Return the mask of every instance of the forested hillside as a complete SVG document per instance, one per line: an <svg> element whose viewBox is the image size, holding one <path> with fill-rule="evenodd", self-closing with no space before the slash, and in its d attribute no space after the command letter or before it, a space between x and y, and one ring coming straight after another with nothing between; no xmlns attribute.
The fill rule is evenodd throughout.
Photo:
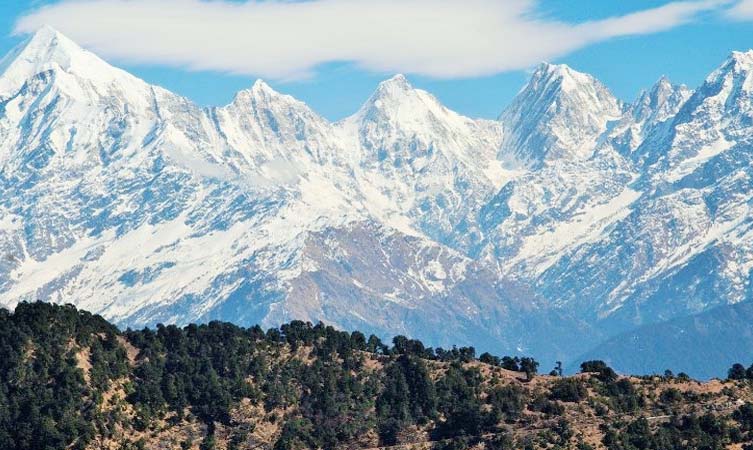
<svg viewBox="0 0 753 450"><path fill-rule="evenodd" d="M101 318L68 306L21 303L13 313L0 309L0 448L9 450L78 449L361 449L383 447L411 449L565 449L753 449L753 367L733 366L728 381L695 382L683 374L624 378L600 361L584 362L581 375L562 377L556 366L548 376L534 359L476 355L473 348L432 349L415 340L397 336L389 347L374 336L342 332L328 326L294 322L276 329L244 328L218 322L181 328L170 326L122 332Z"/></svg>

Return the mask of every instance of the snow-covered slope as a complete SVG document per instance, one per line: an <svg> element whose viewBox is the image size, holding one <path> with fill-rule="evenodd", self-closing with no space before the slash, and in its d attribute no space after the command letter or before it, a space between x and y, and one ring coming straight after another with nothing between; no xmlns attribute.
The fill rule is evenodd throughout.
<svg viewBox="0 0 753 450"><path fill-rule="evenodd" d="M369 104L389 103L394 121L389 135L381 140L365 131L375 119L366 117L332 125L305 105L258 82L225 107L206 109L109 66L52 29L43 29L3 61L3 86L8 87L0 102L0 196L1 301L6 306L33 299L74 303L127 325L162 322L185 322L212 318L268 324L291 317L325 320L345 326L378 317L363 326L385 335L406 331L426 320L421 312L429 305L453 322L458 334L448 333L441 340L473 343L472 337L493 332L497 340L512 339L514 326L501 333L481 324L492 312L511 307L503 281L459 252L425 236L445 226L447 234L458 219L444 203L472 209L460 201L458 190L481 201L495 190L493 155L499 145L499 124L469 120L446 109L427 94L407 87L405 95L381 92L397 80L385 82ZM392 157L388 163L378 152L399 150L406 163ZM367 240L362 247L354 245L355 235ZM522 314L505 320L520 323ZM474 286L483 272L486 282ZM519 306L531 310L529 301ZM433 330L426 322L420 328Z"/></svg>
<svg viewBox="0 0 753 450"><path fill-rule="evenodd" d="M608 146L617 149L621 154L635 156L634 152L649 134L663 132L657 128L668 126L676 114L692 93L685 85L673 85L668 78L662 76L650 90L642 92L636 102L628 107L627 114L616 124L600 147Z"/></svg>
<svg viewBox="0 0 753 450"><path fill-rule="evenodd" d="M558 297L561 302L575 304L582 313L592 314L615 327L628 328L634 324L667 320L679 314L697 313L716 305L745 301L751 297L750 282L753 265L750 204L753 193L751 189L752 123L753 52L733 54L663 125L654 128L633 154L639 178L630 186L641 193L624 218L609 228L609 232L595 241L577 248L561 259L536 281L541 295ZM599 270L592 270L597 260Z"/></svg>
<svg viewBox="0 0 753 450"><path fill-rule="evenodd" d="M588 74L578 72L564 65L541 64L536 70L528 83L503 113L500 118L505 130L503 145L499 156L508 166L538 168L544 165L570 161L586 160L591 157L600 137L607 129L611 121L617 121L622 115L622 105L601 83Z"/></svg>
<svg viewBox="0 0 753 450"><path fill-rule="evenodd" d="M321 183L313 173L305 173L305 163L311 165L337 153L325 142L315 146L316 130L301 129L300 134L279 133L306 122L327 127L326 122L314 123L314 114L295 100L272 93L260 84L225 109L207 111L182 98L114 69L52 30L44 28L17 52L16 62L6 63L10 81L17 79L20 69L35 68L16 92L2 98L0 125L0 188L4 226L0 231L5 266L0 274L0 296L6 305L37 298L72 302L128 323L189 320L202 314L253 282L272 283L264 289L281 291L280 280L300 272L294 261L303 241L302 233L358 218L334 183ZM226 112L235 108L238 113L228 120ZM66 62L86 61L86 68ZM270 129L273 121L280 129Z"/></svg>
<svg viewBox="0 0 753 450"><path fill-rule="evenodd" d="M379 207L378 215L407 219L416 230L444 243L457 239L466 243L474 234L473 214L490 195L510 177L494 157L501 143L501 126L498 122L468 119L446 108L427 92L413 88L401 74L379 84L376 91L356 114L337 124L347 149L354 149L352 164L354 175L372 210ZM459 227L463 229L464 233L456 233Z"/></svg>
<svg viewBox="0 0 753 450"><path fill-rule="evenodd" d="M380 84L359 111L339 123L330 123L303 103L259 81L224 107L206 108L113 67L47 27L0 61L0 304L10 307L23 299L71 302L127 325L218 319L269 325L298 318L387 334L411 334L437 345L470 344L485 349L568 359L618 331L749 299L753 252L751 203L753 198L753 52L734 54L694 92L663 79L631 104L621 103L596 79L567 67L542 64L498 121L474 120L455 113L399 75Z"/></svg>

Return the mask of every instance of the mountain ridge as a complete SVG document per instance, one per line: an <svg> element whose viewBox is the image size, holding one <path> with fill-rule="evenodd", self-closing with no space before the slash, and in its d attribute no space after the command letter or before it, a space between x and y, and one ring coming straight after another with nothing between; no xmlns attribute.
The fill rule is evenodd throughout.
<svg viewBox="0 0 753 450"><path fill-rule="evenodd" d="M595 78L563 66L543 64L498 121L471 119L455 113L399 75L382 82L360 110L342 121L329 122L302 102L275 91L260 79L225 106L204 108L107 65L92 76L41 63L17 67L41 67L39 74L7 69L26 46L4 58L0 86L16 86L16 92L0 98L0 255L0 304L9 307L24 299L70 302L102 314L120 324L137 326L221 318L267 325L298 318L363 329L385 337L399 333L425 337L433 345L478 345L567 361L621 331L748 299L753 259L753 238L748 236L753 192L748 184L753 103L746 63L753 52L734 54L695 92L664 79L630 105L618 100ZM73 53L90 54L45 28L24 45L44 48L58 39ZM553 340L535 335L549 327Z"/></svg>

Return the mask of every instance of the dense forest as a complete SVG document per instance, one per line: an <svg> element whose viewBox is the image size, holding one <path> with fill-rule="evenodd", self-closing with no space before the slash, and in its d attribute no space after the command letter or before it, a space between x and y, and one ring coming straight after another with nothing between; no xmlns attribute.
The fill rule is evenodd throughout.
<svg viewBox="0 0 753 450"><path fill-rule="evenodd" d="M100 317L67 306L21 302L12 313L0 308L0 449L19 450L72 449L237 449L360 449L386 447L409 449L676 449L753 449L753 368L738 364L730 368L728 379L699 383L682 374L667 373L640 377L621 377L601 361L584 361L579 375L564 378L559 364L542 376L539 363L530 358L477 355L473 348L431 349L417 341L399 335L388 345L376 337L297 321L265 331L259 327L245 328L218 322L181 328L173 326L122 332Z"/></svg>

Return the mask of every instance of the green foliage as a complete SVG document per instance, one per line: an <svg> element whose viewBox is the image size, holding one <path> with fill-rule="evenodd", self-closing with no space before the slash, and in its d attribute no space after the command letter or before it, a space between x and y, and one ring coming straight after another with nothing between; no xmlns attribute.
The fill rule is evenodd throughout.
<svg viewBox="0 0 753 450"><path fill-rule="evenodd" d="M490 391L486 399L488 404L491 405L492 413L495 417L497 422L503 420L511 422L517 419L525 409L526 400L526 396L523 390L519 386L513 385L504 385L506 386L497 387Z"/></svg>
<svg viewBox="0 0 753 450"><path fill-rule="evenodd" d="M416 423L423 423L436 416L437 398L434 384L430 378L424 362L416 357L403 355L385 368L382 391L376 401L376 410L382 425L380 429L389 430L387 436L392 436L394 428Z"/></svg>
<svg viewBox="0 0 753 450"><path fill-rule="evenodd" d="M581 373L595 373L597 378L602 381L608 383L612 382L617 379L617 375L615 371L607 365L604 361L597 360L587 361L581 364Z"/></svg>
<svg viewBox="0 0 753 450"><path fill-rule="evenodd" d="M588 394L587 388L581 380L574 378L558 379L552 386L549 398L552 400L558 400L566 402L579 402L586 398Z"/></svg>
<svg viewBox="0 0 753 450"><path fill-rule="evenodd" d="M736 363L729 369L728 374L728 379L733 380L745 380L747 375L745 367L742 364Z"/></svg>
<svg viewBox="0 0 753 450"><path fill-rule="evenodd" d="M741 423L745 430L753 430L753 404L747 402L741 406L734 412L733 416L737 421Z"/></svg>
<svg viewBox="0 0 753 450"><path fill-rule="evenodd" d="M723 449L736 440L737 431L722 418L717 417L712 414L707 414L700 417L693 415L677 418L654 429L644 417L631 422L625 428L618 430L611 429L605 434L604 443L609 450L652 450Z"/></svg>
<svg viewBox="0 0 753 450"><path fill-rule="evenodd" d="M294 419L286 422L284 426L280 437L274 446L274 450L294 450L314 448L315 444L315 439L313 435L313 425L308 419Z"/></svg>
<svg viewBox="0 0 753 450"><path fill-rule="evenodd" d="M519 365L520 363L520 357L514 357L504 356L501 360L500 366L506 370L517 371L521 370Z"/></svg>
<svg viewBox="0 0 753 450"><path fill-rule="evenodd" d="M122 414L98 414L96 406L114 380L126 380L127 399L137 413L129 424L136 430L147 430L169 413L178 421L190 413L207 425L208 433L201 443L201 448L215 448L214 424L231 425L231 409L243 399L263 405L273 418L278 407L295 411L282 417L282 431L275 448L329 448L355 441L375 429L384 443L395 442L400 432L411 425L424 426L438 420L437 433L447 435L472 435L503 418L512 419L525 407L521 391L500 389L488 397L493 414L482 411L480 372L461 368L461 364L476 360L473 347L431 350L416 340L397 336L391 349L373 335L367 339L361 332L346 333L327 326L296 321L265 332L258 327L246 328L218 322L182 327L159 325L154 329L119 331L103 319L67 306L21 303L13 314L0 309L0 449L75 449L85 447L95 435L111 435ZM439 381L433 381L425 361L447 361L451 367ZM363 370L365 358L388 358L382 371ZM305 365L300 358L282 358L283 352L294 353L308 351L314 362ZM129 362L122 341L126 341L138 351L134 364ZM145 443L123 441L123 448L137 448ZM484 356L497 365L513 359ZM86 374L79 367L85 357L90 367Z"/></svg>
<svg viewBox="0 0 753 450"><path fill-rule="evenodd" d="M13 314L0 309L0 450L76 450L91 447L94 439L136 429L151 437L164 423L179 424L185 419L202 422L207 432L180 444L184 449L197 444L203 449L225 448L220 439L229 438L228 449L246 448L255 426L245 422L241 428L234 417L237 405L249 403L266 412L263 419L280 427L274 449L358 448L378 437L382 445L395 445L415 431L429 433L437 448L453 449L476 448L497 449L532 448L541 444L553 448L570 448L578 437L566 419L566 403L586 402L590 389L597 393L588 401L599 414L634 413L646 405L644 396L629 379L619 377L603 361L587 361L581 368L594 377L564 378L539 383L501 382L498 367L525 373L530 381L536 374L540 363L528 357L498 357L485 352L476 360L474 347L428 348L419 341L398 335L388 347L378 337L340 331L325 325L296 321L265 331L258 327L245 328L218 322L182 327L158 325L155 329L119 331L103 319L68 306L20 303ZM678 417L666 424L650 426L647 421L637 420L608 427L604 442L608 448L621 450L694 448L713 449L753 440L753 405L745 404L726 417L709 415ZM507 435L508 424L527 426L540 419L548 422L547 432L516 441ZM124 387L135 418L118 408L105 410L102 398L110 398L112 386ZM669 387L658 398L665 404L696 400ZM147 448L148 436L138 441L118 437L118 445L125 450ZM749 369L736 367L733 376L747 378ZM124 344L133 347L135 360L130 361ZM231 431L215 437L215 427Z"/></svg>
<svg viewBox="0 0 753 450"><path fill-rule="evenodd" d="M728 380L753 380L753 364L746 369L743 365L739 363L735 363L728 371Z"/></svg>
<svg viewBox="0 0 753 450"><path fill-rule="evenodd" d="M624 412L633 412L645 405L645 400L636 390L633 384L627 379L623 378L615 381L604 382L600 389L602 395L608 396L610 400L610 404L613 410Z"/></svg>
<svg viewBox="0 0 753 450"><path fill-rule="evenodd" d="M540 412L549 416L560 416L564 413L565 409L563 405L557 402L550 400L544 396L537 396L529 403L528 408L532 411Z"/></svg>
<svg viewBox="0 0 753 450"><path fill-rule="evenodd" d="M526 374L528 380L532 379L538 372L539 362L538 362L532 358L528 357L524 357L520 359L520 370Z"/></svg>
<svg viewBox="0 0 753 450"><path fill-rule="evenodd" d="M682 400L682 396L681 392L677 389L673 388L670 388L663 391L660 395L660 402L667 404L673 404L678 402Z"/></svg>
<svg viewBox="0 0 753 450"><path fill-rule="evenodd" d="M437 348L435 352L435 358L441 361L456 361L465 363L475 360L475 349L472 347L461 347L459 348L454 346L449 350L445 350L441 348Z"/></svg>
<svg viewBox="0 0 753 450"><path fill-rule="evenodd" d="M57 306L41 303L20 303L12 315L4 311L0 311L0 448L11 450L37 450L84 447L96 433L106 431L95 426L106 428L109 424L97 420L95 406L101 393L108 385L107 379L124 375L126 369L125 354L116 343L117 330L100 317L77 311L71 306ZM86 348L91 349L91 384L86 384L84 371L78 367L77 352Z"/></svg>
<svg viewBox="0 0 753 450"><path fill-rule="evenodd" d="M481 393L482 376L477 368L465 369L460 363L456 362L450 365L447 371L437 384L437 389L440 409L446 418L437 426L437 435L441 437L466 436L474 436L479 434L489 426L492 420L492 416L482 410Z"/></svg>

